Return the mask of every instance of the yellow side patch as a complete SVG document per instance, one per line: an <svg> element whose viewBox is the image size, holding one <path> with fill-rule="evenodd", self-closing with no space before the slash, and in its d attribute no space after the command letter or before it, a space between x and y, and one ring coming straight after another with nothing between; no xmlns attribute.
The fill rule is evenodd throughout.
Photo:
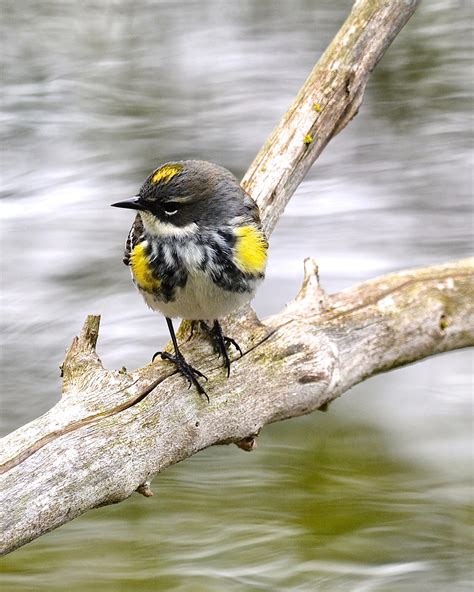
<svg viewBox="0 0 474 592"><path fill-rule="evenodd" d="M170 165L165 165L158 169L153 175L151 182L154 184L163 183L167 183L176 175L183 170L183 165L179 164L168 164Z"/></svg>
<svg viewBox="0 0 474 592"><path fill-rule="evenodd" d="M155 277L149 263L149 261L146 255L145 247L142 242L134 248L131 254L131 269L136 282L141 289L147 292L153 292L159 290L161 283L159 279Z"/></svg>
<svg viewBox="0 0 474 592"><path fill-rule="evenodd" d="M250 225L235 229L235 234L238 238L235 250L236 264L244 273L257 274L264 272L267 256L268 243L262 232L255 227Z"/></svg>

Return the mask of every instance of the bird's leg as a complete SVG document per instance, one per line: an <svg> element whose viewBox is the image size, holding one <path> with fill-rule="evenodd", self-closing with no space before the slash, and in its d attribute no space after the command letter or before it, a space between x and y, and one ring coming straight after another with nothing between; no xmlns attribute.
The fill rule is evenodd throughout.
<svg viewBox="0 0 474 592"><path fill-rule="evenodd" d="M204 321L200 321L202 326L209 334L213 338L215 352L223 356L224 364L227 370L227 376L230 377L230 359L228 353L228 349L232 344L240 354L241 357L243 354L241 349L237 342L233 339L224 335L220 323L216 319L210 328Z"/></svg>
<svg viewBox="0 0 474 592"><path fill-rule="evenodd" d="M160 351L155 353L152 359L153 362L157 356L160 356L162 360L167 360L173 362L178 370L188 381L190 387L192 383L200 394L205 396L209 403L209 397L204 389L197 379L197 377L201 377L207 381L208 380L206 376L198 370L191 366L185 359L179 349L172 321L170 318L166 317L167 324L175 351L175 355L165 352Z"/></svg>

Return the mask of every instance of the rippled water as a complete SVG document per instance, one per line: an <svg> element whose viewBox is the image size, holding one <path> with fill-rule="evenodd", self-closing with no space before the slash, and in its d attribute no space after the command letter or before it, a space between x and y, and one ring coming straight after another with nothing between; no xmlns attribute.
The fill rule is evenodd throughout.
<svg viewBox="0 0 474 592"><path fill-rule="evenodd" d="M108 208L110 203L133 194L156 163L175 158L197 157L219 162L241 176L352 5L349 1L170 2L120 1L88 2L3 0L3 34L1 260L2 387L2 433L8 432L48 409L59 398L59 368L65 349L88 312L103 314L99 353L108 367L143 365L166 337L164 320L148 311L132 288L120 256L130 221L124 212ZM7 590L344 590L373 591L468 590L472 581L469 528L472 513L470 352L464 351L438 357L363 383L332 405L329 411L265 428L256 451L247 455L232 447L216 447L164 472L154 481L155 498L136 496L117 506L92 512L12 554L2 562L3 582ZM409 266L442 262L470 254L472 230L470 153L472 124L471 42L467 1L425 2L374 72L359 116L332 142L299 189L272 237L268 278L254 303L262 316L275 312L294 295L302 278L302 259L310 254L318 260L325 289L335 291L376 275Z"/></svg>

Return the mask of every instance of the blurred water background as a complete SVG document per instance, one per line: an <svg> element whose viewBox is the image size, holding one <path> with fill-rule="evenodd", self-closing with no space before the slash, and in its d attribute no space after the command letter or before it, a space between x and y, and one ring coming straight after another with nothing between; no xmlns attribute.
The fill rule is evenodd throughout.
<svg viewBox="0 0 474 592"><path fill-rule="evenodd" d="M351 8L348 0L238 1L100 1L2 0L2 147L1 222L2 431L3 435L46 411L60 397L59 363L87 313L102 313L99 353L107 367L142 366L167 338L164 320L144 307L121 261L123 245L132 217L108 204L134 194L147 174L161 161L196 157L221 163L240 178ZM321 413L264 428L256 452L245 454L234 447L215 447L173 467L154 480L155 498L136 496L119 505L92 512L4 558L1 569L4 591L177 591L316 590L395 591L472 590L471 355L461 350L362 383ZM262 317L274 313L294 296L301 281L304 256L317 258L324 287L331 292L394 269L449 261L469 254L471 247L472 36L468 1L434 0L423 4L372 75L359 116L328 147L292 200L272 237L268 277L254 304Z"/></svg>

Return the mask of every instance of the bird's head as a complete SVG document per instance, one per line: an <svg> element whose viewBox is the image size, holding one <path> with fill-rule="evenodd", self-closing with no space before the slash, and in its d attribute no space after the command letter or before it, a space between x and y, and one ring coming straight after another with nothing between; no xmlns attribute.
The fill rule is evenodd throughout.
<svg viewBox="0 0 474 592"><path fill-rule="evenodd" d="M111 206L139 210L146 230L155 234L178 233L182 230L212 225L233 213L232 196L235 191L242 191L236 178L227 169L205 161L188 160L168 163L162 165L151 173L140 189L137 195L127 200L112 204Z"/></svg>

